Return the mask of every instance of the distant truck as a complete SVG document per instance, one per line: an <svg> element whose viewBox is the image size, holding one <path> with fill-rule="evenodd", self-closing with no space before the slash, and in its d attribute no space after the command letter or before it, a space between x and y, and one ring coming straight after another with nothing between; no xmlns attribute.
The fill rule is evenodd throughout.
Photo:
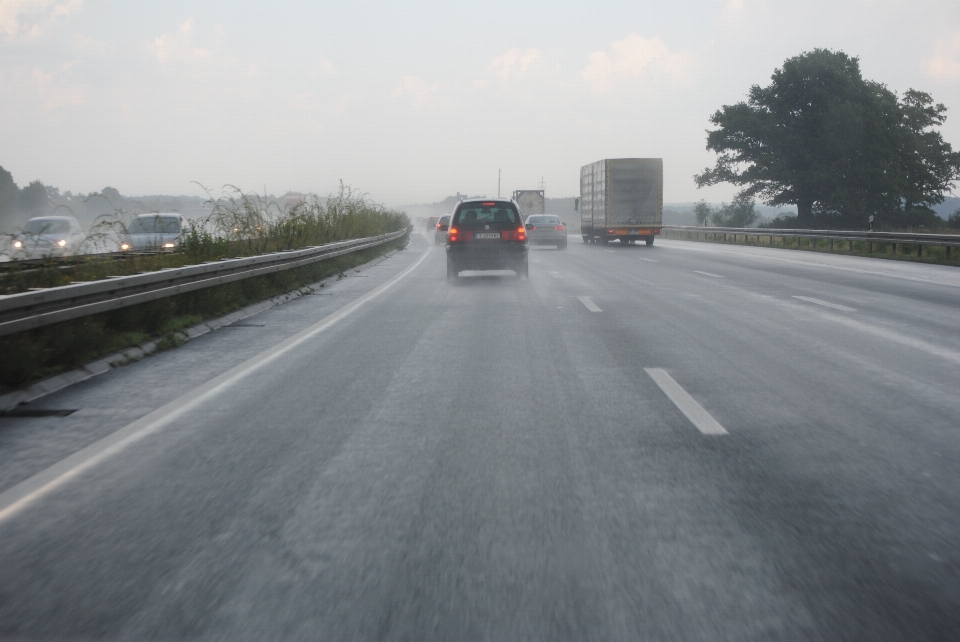
<svg viewBox="0 0 960 642"><path fill-rule="evenodd" d="M540 215L545 214L545 203L544 190L517 190L513 192L513 200L517 205L525 221L531 215Z"/></svg>
<svg viewBox="0 0 960 642"><path fill-rule="evenodd" d="M626 158L601 160L581 167L579 210L581 214L581 234L584 242L605 244L613 240L618 240L623 244L633 243L642 238L648 245L652 245L662 226L663 184L663 164L661 158Z"/></svg>

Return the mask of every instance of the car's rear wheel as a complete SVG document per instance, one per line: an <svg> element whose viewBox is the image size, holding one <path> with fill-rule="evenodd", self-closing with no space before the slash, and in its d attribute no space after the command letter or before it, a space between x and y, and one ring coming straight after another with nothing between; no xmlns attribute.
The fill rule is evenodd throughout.
<svg viewBox="0 0 960 642"><path fill-rule="evenodd" d="M565 240L557 245L558 250L562 250L566 248L567 244Z"/></svg>
<svg viewBox="0 0 960 642"><path fill-rule="evenodd" d="M529 264L528 260L524 260L518 267L516 270L516 275L518 279L523 278L529 277Z"/></svg>
<svg viewBox="0 0 960 642"><path fill-rule="evenodd" d="M454 263L448 258L447 261L447 269L446 276L447 280L453 281L458 279L458 271Z"/></svg>

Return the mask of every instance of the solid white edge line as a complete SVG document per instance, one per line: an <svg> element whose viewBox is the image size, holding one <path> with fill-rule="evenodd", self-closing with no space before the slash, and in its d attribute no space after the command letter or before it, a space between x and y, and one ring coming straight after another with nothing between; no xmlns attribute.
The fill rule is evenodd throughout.
<svg viewBox="0 0 960 642"><path fill-rule="evenodd" d="M368 302L387 291L413 271L428 257L433 246L429 246L417 261L392 279L297 334L222 374L196 389L170 402L132 423L14 486L0 494L0 524L34 502L61 486L80 474L122 451L132 444L158 431L172 421L211 397L216 395L265 364L269 363L311 338L321 333Z"/></svg>
<svg viewBox="0 0 960 642"><path fill-rule="evenodd" d="M649 262L659 262L658 260L650 259L648 258L638 257L639 260Z"/></svg>
<svg viewBox="0 0 960 642"><path fill-rule="evenodd" d="M589 297L585 296L577 296L578 300L591 312L603 312Z"/></svg>
<svg viewBox="0 0 960 642"><path fill-rule="evenodd" d="M647 373L674 404L700 432L706 435L728 435L727 431L691 396L663 369L655 368L644 368Z"/></svg>
<svg viewBox="0 0 960 642"><path fill-rule="evenodd" d="M703 275L715 278L724 278L720 275L698 270L694 270L694 272Z"/></svg>
<svg viewBox="0 0 960 642"><path fill-rule="evenodd" d="M792 295L792 298L834 309L849 312L856 312L856 309L810 297L796 295Z"/></svg>

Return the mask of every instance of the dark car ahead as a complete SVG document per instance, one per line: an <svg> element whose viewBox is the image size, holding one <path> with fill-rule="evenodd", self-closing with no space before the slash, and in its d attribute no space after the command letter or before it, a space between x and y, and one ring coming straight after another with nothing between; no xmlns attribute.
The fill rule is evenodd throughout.
<svg viewBox="0 0 960 642"><path fill-rule="evenodd" d="M440 217L435 226L435 230L434 234L435 238L435 244L439 245L445 243L450 219L450 215L446 215L441 217Z"/></svg>
<svg viewBox="0 0 960 642"><path fill-rule="evenodd" d="M464 201L458 204L451 218L445 245L447 256L447 279L456 279L461 271L474 270L514 270L518 276L528 276L528 241L525 227L518 209L513 202L493 199Z"/></svg>

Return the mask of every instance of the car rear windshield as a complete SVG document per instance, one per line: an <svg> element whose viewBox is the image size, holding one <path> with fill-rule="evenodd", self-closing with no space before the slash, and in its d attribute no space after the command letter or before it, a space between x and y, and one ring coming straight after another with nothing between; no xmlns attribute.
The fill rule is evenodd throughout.
<svg viewBox="0 0 960 642"><path fill-rule="evenodd" d="M45 219L39 218L28 221L22 231L27 234L60 234L67 233L71 230L70 221L61 219Z"/></svg>
<svg viewBox="0 0 960 642"><path fill-rule="evenodd" d="M181 232L178 218L171 217L150 216L135 218L128 229L128 233L133 234L148 234L177 233Z"/></svg>
<svg viewBox="0 0 960 642"><path fill-rule="evenodd" d="M445 216L444 216L439 219L439 224L443 225L449 223L450 217L449 215Z"/></svg>
<svg viewBox="0 0 960 642"><path fill-rule="evenodd" d="M520 224L520 216L514 205L507 203L472 203L464 206L455 214L455 224L465 228L481 227L485 225L493 225L499 227L515 226Z"/></svg>
<svg viewBox="0 0 960 642"><path fill-rule="evenodd" d="M527 221L528 224L532 224L536 226L553 226L561 224L559 217L553 216L531 216Z"/></svg>

